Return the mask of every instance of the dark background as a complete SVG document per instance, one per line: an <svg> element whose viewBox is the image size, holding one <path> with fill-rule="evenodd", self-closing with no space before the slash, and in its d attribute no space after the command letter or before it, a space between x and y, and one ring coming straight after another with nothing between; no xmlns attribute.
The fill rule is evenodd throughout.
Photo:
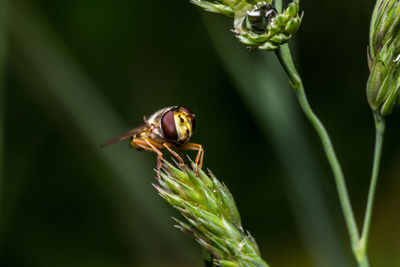
<svg viewBox="0 0 400 267"><path fill-rule="evenodd" d="M103 149L98 145L113 136L142 123L142 117L162 107L173 105L184 105L197 114L196 131L192 140L204 145L206 166L229 187L235 198L245 227L256 239L263 256L271 266L355 266L333 178L316 134L301 113L283 72L273 53L259 52L249 54L230 32L232 21L219 15L207 13L186 1L126 1L84 0L54 1L2 0L0 36L5 58L1 95L3 147L1 152L0 267L100 266L202 266L202 251L196 243L173 227L171 216L180 216L157 195L151 184L154 180L155 154L131 150L125 142ZM357 221L361 224L365 208L373 150L374 128L372 116L366 100L365 87L368 76L366 57L369 23L374 1L340 0L336 1L302 1L301 8L305 13L302 25L291 45L311 103L330 133L343 167ZM398 211L400 184L399 111L387 119L387 131L370 238L369 255L372 266L400 266L400 215Z"/></svg>

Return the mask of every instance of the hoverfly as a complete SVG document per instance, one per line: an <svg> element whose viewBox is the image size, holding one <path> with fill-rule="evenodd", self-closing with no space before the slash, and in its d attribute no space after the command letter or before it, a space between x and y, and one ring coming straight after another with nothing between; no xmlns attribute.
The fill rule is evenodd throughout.
<svg viewBox="0 0 400 267"><path fill-rule="evenodd" d="M100 146L104 147L131 137L130 146L139 150L145 150L155 152L157 155L157 171L158 175L161 168L161 162L163 155L160 150L167 149L170 153L176 157L181 165L185 165L183 159L174 151L170 148L177 148L183 150L193 150L198 151L195 161L196 165L201 168L203 163L203 158L204 150L200 144L192 143L188 142L192 134L195 127L195 115L186 108L181 106L174 106L161 109L157 111L148 118L143 117L145 124L134 128L120 135L115 137Z"/></svg>

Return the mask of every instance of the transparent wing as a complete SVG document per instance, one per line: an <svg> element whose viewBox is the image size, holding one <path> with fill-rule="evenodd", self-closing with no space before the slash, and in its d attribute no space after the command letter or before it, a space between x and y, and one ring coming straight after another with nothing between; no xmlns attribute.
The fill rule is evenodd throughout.
<svg viewBox="0 0 400 267"><path fill-rule="evenodd" d="M144 131L145 130L147 126L146 125L142 125L137 127L136 127L122 134L117 136L102 144L101 143L101 147L104 147L120 141L124 140L133 136Z"/></svg>

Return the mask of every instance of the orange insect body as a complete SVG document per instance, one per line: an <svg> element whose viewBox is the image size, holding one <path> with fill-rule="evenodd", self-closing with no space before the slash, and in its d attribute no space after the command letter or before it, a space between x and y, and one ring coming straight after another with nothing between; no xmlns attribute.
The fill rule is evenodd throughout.
<svg viewBox="0 0 400 267"><path fill-rule="evenodd" d="M161 167L161 160L163 155L160 150L165 148L175 156L183 166L184 160L170 147L175 147L184 150L196 150L198 151L195 162L201 169L204 151L200 144L190 143L188 142L193 132L195 124L195 115L186 108L179 106L174 106L158 110L147 119L144 117L145 124L141 126L132 129L123 134L116 137L103 144L102 146L106 146L123 140L129 138L131 138L130 146L140 150L142 149L154 152L158 154L157 160L158 164L158 173Z"/></svg>

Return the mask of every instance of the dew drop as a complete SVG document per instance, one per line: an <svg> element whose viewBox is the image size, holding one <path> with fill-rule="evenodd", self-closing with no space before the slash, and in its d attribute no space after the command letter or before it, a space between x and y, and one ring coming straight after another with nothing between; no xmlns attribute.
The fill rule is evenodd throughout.
<svg viewBox="0 0 400 267"><path fill-rule="evenodd" d="M238 252L240 252L244 246L245 244L245 242L243 241L241 241L238 248Z"/></svg>
<svg viewBox="0 0 400 267"><path fill-rule="evenodd" d="M397 58L393 60L395 64L396 63L400 61L400 54L396 57Z"/></svg>

